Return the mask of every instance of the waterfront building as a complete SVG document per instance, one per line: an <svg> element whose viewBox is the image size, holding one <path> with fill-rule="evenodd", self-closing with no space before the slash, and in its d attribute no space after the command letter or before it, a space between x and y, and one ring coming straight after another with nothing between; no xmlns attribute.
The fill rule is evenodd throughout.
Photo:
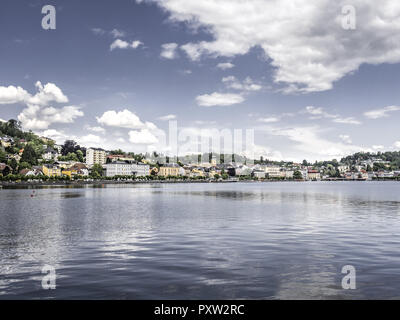
<svg viewBox="0 0 400 320"><path fill-rule="evenodd" d="M317 170L308 170L308 179L311 180L321 180L321 175L319 171Z"/></svg>
<svg viewBox="0 0 400 320"><path fill-rule="evenodd" d="M62 175L61 170L61 168L56 165L46 164L42 167L43 174L49 177L60 176Z"/></svg>
<svg viewBox="0 0 400 320"><path fill-rule="evenodd" d="M106 177L123 176L138 176L136 177L142 176L142 177L151 175L150 174L150 166L146 164L117 161L119 162L115 162L109 163L104 166L106 169Z"/></svg>
<svg viewBox="0 0 400 320"><path fill-rule="evenodd" d="M107 156L105 150L98 148L88 148L86 151L86 164L91 167L92 166L95 164L99 164L102 165L106 163Z"/></svg>
<svg viewBox="0 0 400 320"><path fill-rule="evenodd" d="M265 166L264 168L266 175L270 178L280 178L282 177L281 172L281 168L278 166Z"/></svg>
<svg viewBox="0 0 400 320"><path fill-rule="evenodd" d="M259 179L265 179L266 175L265 170L260 170L258 169L253 171L253 176Z"/></svg>
<svg viewBox="0 0 400 320"><path fill-rule="evenodd" d="M170 164L166 164L163 166L159 168L159 170L158 175L161 176L167 177L168 176L178 176L180 172L180 167L178 164L174 163Z"/></svg>
<svg viewBox="0 0 400 320"><path fill-rule="evenodd" d="M285 173L285 178L288 179L293 179L294 173L294 171L292 170L286 170Z"/></svg>

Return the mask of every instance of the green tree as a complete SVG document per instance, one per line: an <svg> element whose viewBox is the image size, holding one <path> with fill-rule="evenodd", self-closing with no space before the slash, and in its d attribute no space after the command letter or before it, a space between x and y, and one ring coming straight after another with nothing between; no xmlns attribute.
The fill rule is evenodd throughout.
<svg viewBox="0 0 400 320"><path fill-rule="evenodd" d="M32 145L30 143L25 146L24 151L21 157L21 162L26 162L32 165L36 165L37 163L37 156L35 151Z"/></svg>
<svg viewBox="0 0 400 320"><path fill-rule="evenodd" d="M84 156L82 151L81 150L77 150L76 153L77 157L79 162L84 162Z"/></svg>
<svg viewBox="0 0 400 320"><path fill-rule="evenodd" d="M296 170L293 175L293 178L296 180L302 180L303 178L303 176L301 172L297 170Z"/></svg>
<svg viewBox="0 0 400 320"><path fill-rule="evenodd" d="M13 173L16 173L18 165L17 161L15 161L17 160L13 158L8 161L8 165L12 168Z"/></svg>
<svg viewBox="0 0 400 320"><path fill-rule="evenodd" d="M18 169L21 170L26 169L30 169L32 167L29 163L25 162L20 162L19 165Z"/></svg>
<svg viewBox="0 0 400 320"><path fill-rule="evenodd" d="M103 169L101 165L99 164L94 164L91 171L91 176L95 178L99 178L101 177L103 173Z"/></svg>
<svg viewBox="0 0 400 320"><path fill-rule="evenodd" d="M5 151L4 153L4 151L0 149L0 163L5 163L7 159L7 155Z"/></svg>

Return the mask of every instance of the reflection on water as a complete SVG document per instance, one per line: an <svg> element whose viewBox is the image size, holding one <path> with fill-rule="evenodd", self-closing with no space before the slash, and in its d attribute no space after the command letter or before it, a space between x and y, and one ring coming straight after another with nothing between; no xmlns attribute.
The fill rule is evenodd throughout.
<svg viewBox="0 0 400 320"><path fill-rule="evenodd" d="M388 182L334 182L330 183L277 183L104 185L100 187L60 188L46 188L36 189L33 197L30 189L0 189L0 298L37 298L196 299L235 299L239 298L270 299L315 299L400 298L400 257L398 249L400 242L400 184ZM357 290L347 291L341 289L341 267L349 264L355 266L357 271ZM41 267L51 265L57 269L57 289L50 291L41 290Z"/></svg>

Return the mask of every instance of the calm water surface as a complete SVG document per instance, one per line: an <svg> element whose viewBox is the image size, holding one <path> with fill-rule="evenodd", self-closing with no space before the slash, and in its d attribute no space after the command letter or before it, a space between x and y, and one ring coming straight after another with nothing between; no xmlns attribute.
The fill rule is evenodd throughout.
<svg viewBox="0 0 400 320"><path fill-rule="evenodd" d="M400 298L400 183L384 182L312 182L304 183L165 184L151 185L108 185L103 187L57 188L36 189L35 196L31 197L33 189L0 189L0 299L19 298L106 299L319 299ZM357 290L343 290L341 285L343 265L353 265L357 271ZM57 274L57 290L43 290L41 286L43 265L55 266Z"/></svg>

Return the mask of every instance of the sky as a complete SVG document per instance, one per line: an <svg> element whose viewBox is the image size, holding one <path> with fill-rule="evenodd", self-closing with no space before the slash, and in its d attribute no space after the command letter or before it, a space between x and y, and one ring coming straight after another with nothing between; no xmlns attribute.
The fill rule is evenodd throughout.
<svg viewBox="0 0 400 320"><path fill-rule="evenodd" d="M54 1L24 0L18 1L2 0L0 14L0 120L19 119L24 129L56 139L59 144L70 138L85 146L139 152L153 151L171 152L169 127L178 126L178 153L190 152L197 148L198 143L186 137L191 136L210 138L221 132L231 132L235 143L234 130L254 130L253 155L275 160L308 161L337 159L359 151L391 151L400 149L400 132L398 125L400 117L400 2L393 0L308 1L304 0L143 0L93 1L64 0ZM42 28L42 8L52 4L56 10L56 29Z"/></svg>

